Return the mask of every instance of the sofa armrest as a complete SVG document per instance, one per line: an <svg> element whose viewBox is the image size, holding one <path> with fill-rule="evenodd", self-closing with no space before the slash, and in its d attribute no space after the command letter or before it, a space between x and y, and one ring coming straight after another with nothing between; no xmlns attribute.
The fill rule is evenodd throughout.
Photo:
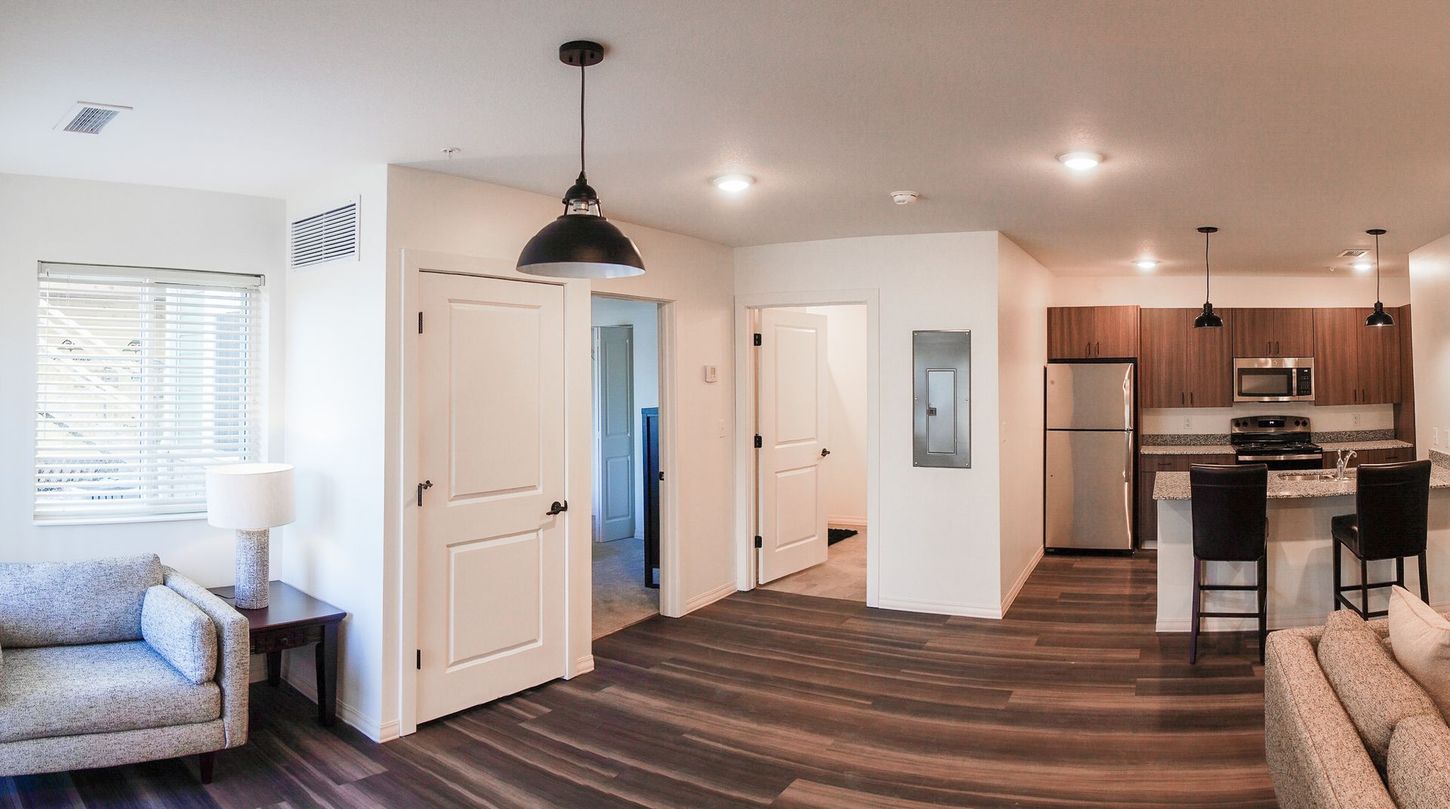
<svg viewBox="0 0 1450 809"><path fill-rule="evenodd" d="M1311 637L1300 631L1289 630L1270 633L1267 643L1265 673L1265 737L1266 755L1275 791L1283 809L1394 809L1394 805L1358 734L1319 665Z"/></svg>
<svg viewBox="0 0 1450 809"><path fill-rule="evenodd" d="M247 619L231 606L211 592L169 567L164 567L164 584L200 609L215 623L217 631L218 656L216 681L222 696L222 719L226 748L241 746L247 741L250 667L250 644L249 625Z"/></svg>

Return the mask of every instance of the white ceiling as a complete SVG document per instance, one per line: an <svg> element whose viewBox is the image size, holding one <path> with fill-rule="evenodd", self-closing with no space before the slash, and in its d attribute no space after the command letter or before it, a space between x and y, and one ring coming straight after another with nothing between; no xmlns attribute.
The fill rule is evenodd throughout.
<svg viewBox="0 0 1450 809"><path fill-rule="evenodd" d="M999 228L1058 273L1122 274L1139 254L1162 258L1162 272L1201 272L1200 224L1216 224L1216 271L1320 274L1343 248L1366 244L1365 227L1385 226L1385 268L1403 270L1405 252L1450 231L1450 3L1313 0L1174 2L747 0L616 0L533 2L228 2L0 0L0 170L278 195L340 167L381 162L413 165L551 194L561 193L576 173L577 73L556 61L560 41L589 36L607 44L610 56L590 73L590 177L611 216L737 245L878 234ZM59 133L52 126L77 99L135 106L100 137ZM1104 152L1108 160L1090 176L1072 174L1053 155L1083 148ZM741 198L725 198L707 180L727 170L754 174L759 184ZM897 208L886 193L903 187L922 193L919 204ZM452 161L439 160L445 145L463 149Z"/></svg>

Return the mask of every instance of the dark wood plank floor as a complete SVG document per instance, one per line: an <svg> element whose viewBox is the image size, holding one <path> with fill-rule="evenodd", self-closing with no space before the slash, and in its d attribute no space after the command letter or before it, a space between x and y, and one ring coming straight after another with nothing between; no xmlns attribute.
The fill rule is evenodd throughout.
<svg viewBox="0 0 1450 809"><path fill-rule="evenodd" d="M379 747L346 727L327 732L312 722L312 706L292 690L255 686L252 742L219 757L215 784L199 786L193 761L0 780L0 807L102 806L255 807L771 806L798 809L952 806L1273 807L1262 751L1262 674L1251 634L1211 636L1196 668L1186 664L1186 636L1153 632L1155 562L1147 553L1139 558L1049 557L1039 565L1005 621L992 621L867 610L861 604L764 591L736 595L681 620L655 618L595 642L597 672L569 682L558 682L429 724L414 736Z"/></svg>

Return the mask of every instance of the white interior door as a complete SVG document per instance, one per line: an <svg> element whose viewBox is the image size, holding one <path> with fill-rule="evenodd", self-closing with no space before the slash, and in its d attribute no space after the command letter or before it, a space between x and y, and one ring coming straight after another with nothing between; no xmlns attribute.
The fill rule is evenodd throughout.
<svg viewBox="0 0 1450 809"><path fill-rule="evenodd" d="M565 549L567 513L547 515L553 501L565 501L564 311L561 286L424 272L420 283L425 329L419 337L420 475L433 485L420 491L418 629L421 664L418 674L417 719L425 722L565 675Z"/></svg>
<svg viewBox="0 0 1450 809"><path fill-rule="evenodd" d="M611 541L632 537L636 535L635 482L638 476L635 468L633 334L631 325L594 327L594 367L596 483L594 524L596 541Z"/></svg>
<svg viewBox="0 0 1450 809"><path fill-rule="evenodd" d="M826 561L828 540L821 468L826 447L828 386L826 317L789 310L765 309L761 313L757 429L760 440L757 469L760 547L758 553L759 583L764 583Z"/></svg>

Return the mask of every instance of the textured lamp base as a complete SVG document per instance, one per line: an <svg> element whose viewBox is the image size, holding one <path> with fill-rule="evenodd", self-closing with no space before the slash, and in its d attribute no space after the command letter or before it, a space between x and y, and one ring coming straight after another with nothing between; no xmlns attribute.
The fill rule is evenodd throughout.
<svg viewBox="0 0 1450 809"><path fill-rule="evenodd" d="M237 530L236 535L235 578L234 603L238 609L259 609L267 607L269 602L269 529L256 530Z"/></svg>

